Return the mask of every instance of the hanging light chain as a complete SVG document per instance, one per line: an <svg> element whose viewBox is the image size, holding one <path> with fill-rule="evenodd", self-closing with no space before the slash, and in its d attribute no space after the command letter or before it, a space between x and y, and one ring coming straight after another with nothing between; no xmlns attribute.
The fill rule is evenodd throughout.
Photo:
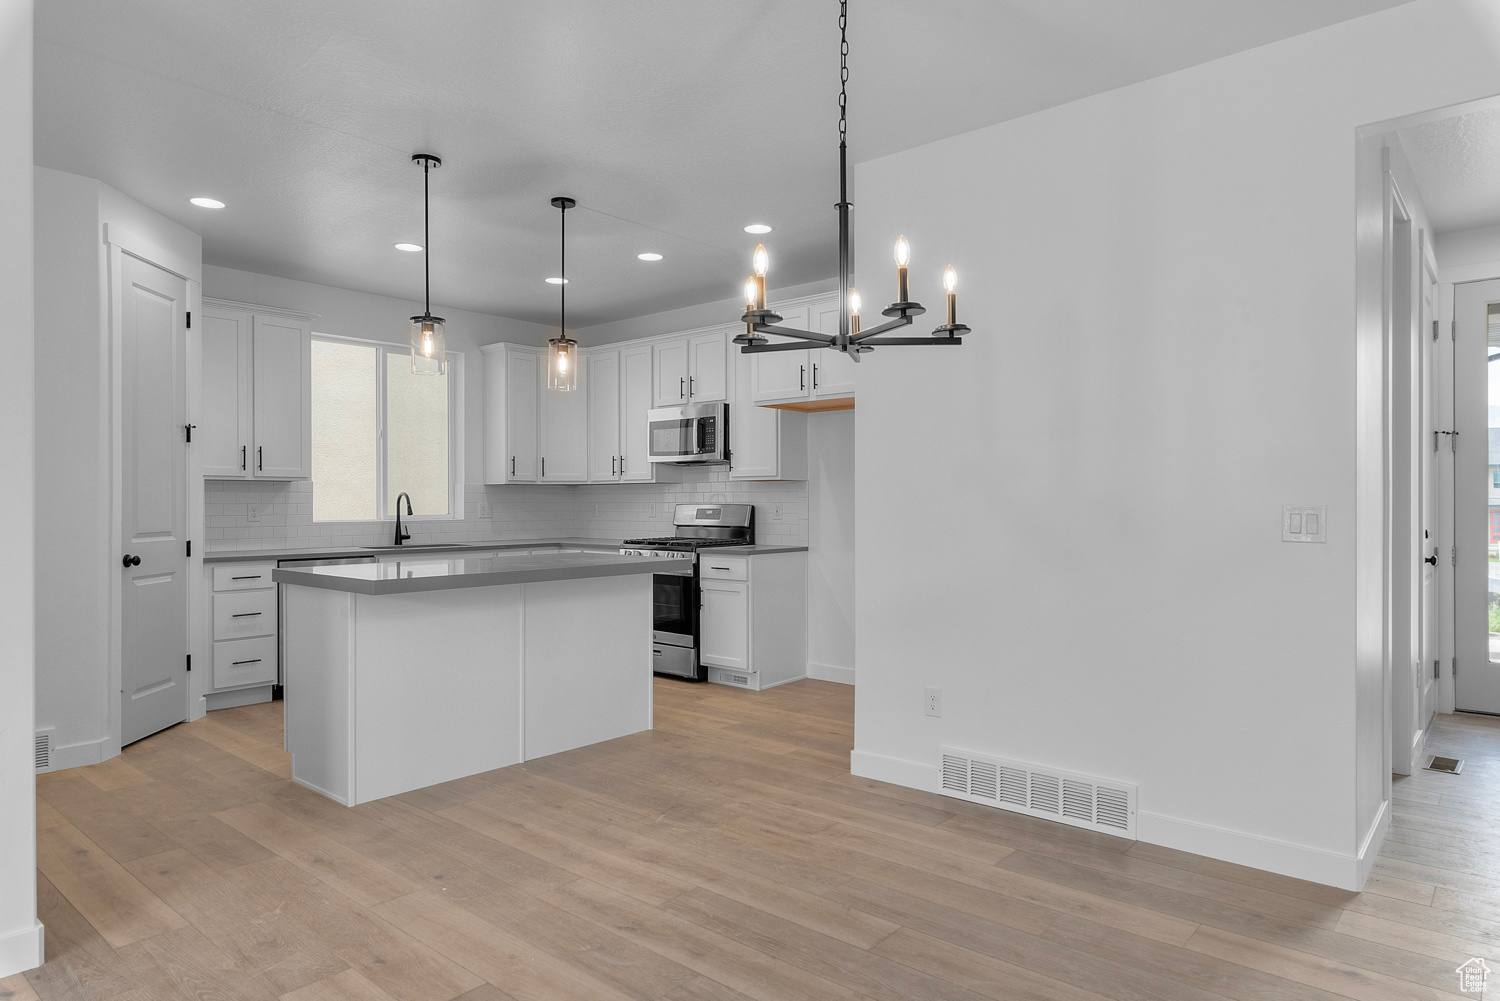
<svg viewBox="0 0 1500 1001"><path fill-rule="evenodd" d="M847 125L846 113L847 107L847 84L849 76L847 62L849 47L847 37L847 21L848 5L847 0L841 0L839 24L841 34L840 61L840 71L841 87L838 101L839 107L839 132L841 144L846 141Z"/></svg>

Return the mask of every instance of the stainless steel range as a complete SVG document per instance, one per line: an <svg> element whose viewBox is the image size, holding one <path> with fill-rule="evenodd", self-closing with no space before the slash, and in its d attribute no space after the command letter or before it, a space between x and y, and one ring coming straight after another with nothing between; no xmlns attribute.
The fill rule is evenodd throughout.
<svg viewBox="0 0 1500 1001"><path fill-rule="evenodd" d="M696 562L699 549L754 544L754 506L747 504L677 504L674 510L673 524L678 534L669 537L624 540L620 553L694 562L694 573L691 577L657 573L653 579L653 661L657 673L703 681L707 674L698 657L700 595Z"/></svg>

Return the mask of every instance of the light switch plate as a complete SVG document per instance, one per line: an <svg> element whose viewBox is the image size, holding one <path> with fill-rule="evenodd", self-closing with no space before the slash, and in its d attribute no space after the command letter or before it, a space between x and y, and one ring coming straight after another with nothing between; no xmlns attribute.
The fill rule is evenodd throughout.
<svg viewBox="0 0 1500 1001"><path fill-rule="evenodd" d="M487 496L481 496L477 504L477 517L481 519L489 519L492 515L491 507Z"/></svg>
<svg viewBox="0 0 1500 1001"><path fill-rule="evenodd" d="M1307 506L1288 505L1283 507L1282 522L1282 540L1289 542L1325 543L1327 539L1327 505Z"/></svg>

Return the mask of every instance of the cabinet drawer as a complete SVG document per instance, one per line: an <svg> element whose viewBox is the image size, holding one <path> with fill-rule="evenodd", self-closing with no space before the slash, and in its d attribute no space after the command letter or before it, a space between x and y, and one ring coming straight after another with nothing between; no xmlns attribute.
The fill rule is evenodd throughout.
<svg viewBox="0 0 1500 1001"><path fill-rule="evenodd" d="M215 641L274 635L277 625L276 588L215 594L213 604L213 637Z"/></svg>
<svg viewBox="0 0 1500 1001"><path fill-rule="evenodd" d="M239 564L213 567L213 588L214 592L241 590L272 587L272 574L274 564Z"/></svg>
<svg viewBox="0 0 1500 1001"><path fill-rule="evenodd" d="M255 684L270 684L277 680L277 640L275 636L260 637L217 642L213 644L213 688L220 689Z"/></svg>
<svg viewBox="0 0 1500 1001"><path fill-rule="evenodd" d="M700 578L711 579L743 581L748 580L748 559L717 556L705 556L700 554L698 562Z"/></svg>

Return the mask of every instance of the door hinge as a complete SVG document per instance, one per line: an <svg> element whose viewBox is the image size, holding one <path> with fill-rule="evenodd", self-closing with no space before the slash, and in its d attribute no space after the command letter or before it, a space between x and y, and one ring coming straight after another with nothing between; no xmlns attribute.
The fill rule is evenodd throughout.
<svg viewBox="0 0 1500 1001"><path fill-rule="evenodd" d="M1457 659L1455 657L1451 659L1451 669L1450 673L1452 678L1456 679L1457 673Z"/></svg>
<svg viewBox="0 0 1500 1001"><path fill-rule="evenodd" d="M1450 554L1450 565L1456 566L1456 545L1451 547Z"/></svg>
<svg viewBox="0 0 1500 1001"><path fill-rule="evenodd" d="M190 673L192 669L191 664L191 654L186 655L186 670Z"/></svg>
<svg viewBox="0 0 1500 1001"><path fill-rule="evenodd" d="M1435 680L1440 678L1440 660L1436 659L1434 661L1434 670L1433 677Z"/></svg>
<svg viewBox="0 0 1500 1001"><path fill-rule="evenodd" d="M191 311L186 311L186 328L191 330Z"/></svg>
<svg viewBox="0 0 1500 1001"><path fill-rule="evenodd" d="M1432 339L1437 340L1439 336L1439 331L1440 321L1434 319L1432 322Z"/></svg>
<svg viewBox="0 0 1500 1001"><path fill-rule="evenodd" d="M194 424L184 424L185 432L185 441L190 444L192 440L192 432L197 426Z"/></svg>
<svg viewBox="0 0 1500 1001"><path fill-rule="evenodd" d="M190 558L192 554L192 547L191 540L186 540L186 556Z"/></svg>
<svg viewBox="0 0 1500 1001"><path fill-rule="evenodd" d="M1434 452L1439 451L1439 446L1440 436L1447 436L1450 446L1450 450L1456 455L1456 446L1459 432L1455 431L1433 431L1434 448Z"/></svg>
<svg viewBox="0 0 1500 1001"><path fill-rule="evenodd" d="M1456 341L1456 318L1450 320L1450 340Z"/></svg>

